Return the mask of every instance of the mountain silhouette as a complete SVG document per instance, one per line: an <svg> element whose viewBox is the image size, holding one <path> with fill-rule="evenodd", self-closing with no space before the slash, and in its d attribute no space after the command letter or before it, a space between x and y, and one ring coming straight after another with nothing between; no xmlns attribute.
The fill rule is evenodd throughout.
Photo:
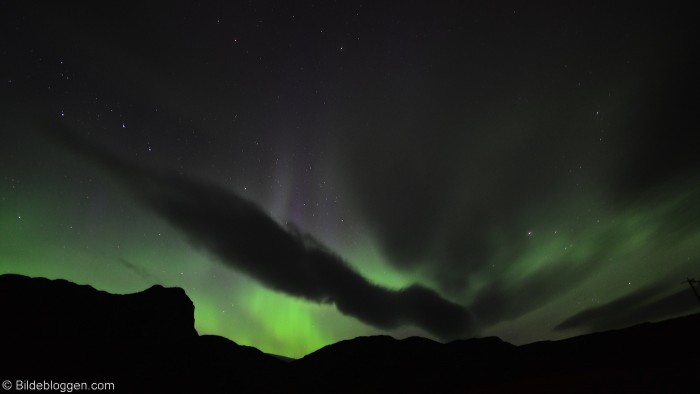
<svg viewBox="0 0 700 394"><path fill-rule="evenodd" d="M3 314L0 346L4 362L0 378L12 381L27 380L69 382L113 382L119 392L216 392L238 390L252 391L260 387L260 378L265 377L264 388L275 388L279 380L270 380L269 376L281 376L285 373L279 369L283 362L252 347L240 346L226 338L208 335L199 336L194 327L194 305L181 288L167 288L157 285L136 294L116 295L66 281L24 277L19 275L0 275L0 309Z"/></svg>
<svg viewBox="0 0 700 394"><path fill-rule="evenodd" d="M459 340L443 344L426 338L414 337L398 340L388 336L359 337L329 345L297 360L266 354L254 348L240 345L223 337L197 334L194 328L194 305L182 289L154 286L140 293L116 295L66 281L7 274L0 276L0 309L2 313L0 343L3 359L0 380L25 380L65 382L113 382L119 392L539 392L684 392L697 385L696 378L700 372L700 361L697 356L700 314L554 341L545 341L516 347L495 337Z"/></svg>

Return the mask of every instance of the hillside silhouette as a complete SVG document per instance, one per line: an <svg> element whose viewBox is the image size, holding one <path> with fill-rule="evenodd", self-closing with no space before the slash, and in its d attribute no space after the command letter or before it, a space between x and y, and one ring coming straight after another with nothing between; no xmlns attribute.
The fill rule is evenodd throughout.
<svg viewBox="0 0 700 394"><path fill-rule="evenodd" d="M329 345L298 360L289 361L234 342L220 336L198 335L194 327L194 305L182 289L154 286L139 293L116 295L66 281L0 274L0 307L3 312L1 342L3 358L2 380L42 380L90 382L113 382L119 392L570 392L680 392L694 386L700 369L697 353L700 330L700 314L565 339L515 346L495 337L459 340L443 344L426 338L414 337L398 340L388 336L361 337Z"/></svg>

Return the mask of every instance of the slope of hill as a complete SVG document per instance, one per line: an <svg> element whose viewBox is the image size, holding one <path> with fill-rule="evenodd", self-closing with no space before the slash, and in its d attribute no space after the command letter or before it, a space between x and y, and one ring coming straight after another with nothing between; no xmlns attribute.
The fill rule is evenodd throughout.
<svg viewBox="0 0 700 394"><path fill-rule="evenodd" d="M361 337L332 344L295 361L286 361L217 336L199 336L194 328L194 306L182 289L154 286L140 293L115 295L65 281L0 274L0 309L3 315L0 343L3 353L2 381L114 382L117 390L125 392L437 392L681 392L692 386L700 371L700 360L697 356L700 314L566 339L515 346L495 337L461 340L445 344L417 337L399 340L386 336Z"/></svg>
<svg viewBox="0 0 700 394"><path fill-rule="evenodd" d="M194 305L182 289L154 286L140 293L116 295L66 281L10 275L0 275L0 309L4 316L1 323L0 346L4 360L0 378L16 382L16 380L70 382L113 382L119 392L203 392L248 389L259 386L261 377L284 374L279 368L285 363L250 347L240 346L225 338L213 336L199 336L194 327ZM275 386L279 380L266 382L266 387Z"/></svg>

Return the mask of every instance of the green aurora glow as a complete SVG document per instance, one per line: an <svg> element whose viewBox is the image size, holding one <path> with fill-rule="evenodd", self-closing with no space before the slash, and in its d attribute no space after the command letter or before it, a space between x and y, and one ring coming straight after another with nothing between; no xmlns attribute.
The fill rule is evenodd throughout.
<svg viewBox="0 0 700 394"><path fill-rule="evenodd" d="M64 122L75 134L136 166L219 186L256 204L283 227L290 222L319 241L369 281L397 291L418 283L465 307L475 322L473 335L496 335L517 344L588 333L588 326L554 329L570 317L651 288L655 295L641 304L651 312L630 317L629 324L695 312L694 298L681 280L700 275L700 146L689 136L697 134L695 72L695 24L686 10L606 2L592 6L575 2L544 13L540 5L479 6L466 2L440 6L427 1L386 8L374 3L311 7L289 2L272 5L232 2L206 9L190 4L138 4L96 7L47 4L40 6L0 5L3 53L10 68L2 73L0 133L0 272L65 279L115 293L138 292L154 284L183 287L195 305L195 322L199 334L217 334L270 353L299 358L323 346L360 335L432 336L411 323L386 331L339 312L333 304L319 304L272 290L204 247L137 199L124 183L94 163L61 147L47 136L56 120ZM658 304L663 297L687 290L689 304ZM632 304L617 314L645 309ZM619 320L601 315L613 328Z"/></svg>
<svg viewBox="0 0 700 394"><path fill-rule="evenodd" d="M298 358L321 347L352 336L377 334L382 332L341 314L330 305L319 305L269 290L221 265L204 251L193 247L175 230L149 214L132 213L147 218L137 226L142 231L134 233L118 225L97 233L88 220L72 220L69 204L59 201L49 203L37 197L35 186L29 182L21 187L32 192L14 192L14 198L5 197L0 214L4 219L0 228L1 272L66 279L116 293L136 292L156 283L185 288L195 304L196 329L202 334L218 334L265 351ZM486 270L471 280L470 291L461 296L465 306L480 291L503 282L511 284L514 303L518 302L517 291L534 292L529 280L543 273L561 272L562 276L555 280L567 281L572 273L590 272L587 278L533 310L525 310L482 334L501 334L505 339L519 343L542 339L536 329L513 332L510 327L522 327L526 321L532 326L543 324L536 316L546 314L553 323L594 304L604 303L661 280L675 283L696 264L700 253L700 209L698 188L686 187L684 192L668 193L651 201L641 200L622 209L598 213L595 219L567 218L542 215L542 222L532 226L532 235L522 234L525 240L497 239ZM399 272L388 263L369 238L357 245L345 247L347 261L371 281L393 288L400 288L418 282L435 285L419 273ZM119 258L147 267L148 276L143 277L119 264ZM427 333L410 327L392 333L399 336ZM562 207L551 212L567 211Z"/></svg>

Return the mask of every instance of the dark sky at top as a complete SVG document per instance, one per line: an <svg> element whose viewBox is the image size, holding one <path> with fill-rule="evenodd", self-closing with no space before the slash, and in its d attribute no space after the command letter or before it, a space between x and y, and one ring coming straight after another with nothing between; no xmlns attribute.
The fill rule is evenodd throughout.
<svg viewBox="0 0 700 394"><path fill-rule="evenodd" d="M683 278L700 275L700 161L697 133L697 33L690 9L680 3L639 4L635 2L314 2L309 1L123 2L3 2L0 6L1 101L0 196L0 271L69 279L114 292L136 291L155 283L183 287L194 300L199 333L214 333L279 354L300 356L336 340L369 334L422 335L444 340L494 334L516 343L551 339L693 312L698 307Z"/></svg>

